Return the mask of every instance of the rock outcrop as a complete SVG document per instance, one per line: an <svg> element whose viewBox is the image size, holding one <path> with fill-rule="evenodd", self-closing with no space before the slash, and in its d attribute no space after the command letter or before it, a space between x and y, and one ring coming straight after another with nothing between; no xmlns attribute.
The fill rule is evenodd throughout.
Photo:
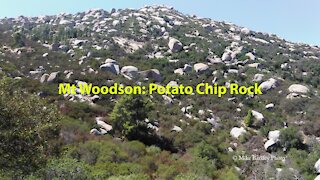
<svg viewBox="0 0 320 180"><path fill-rule="evenodd" d="M173 51L174 53L177 52L181 51L183 47L182 43L178 40L174 38L170 38L168 45L168 46L172 53Z"/></svg>
<svg viewBox="0 0 320 180"><path fill-rule="evenodd" d="M238 127L234 127L230 132L231 136L238 139L239 137L247 132L243 127L239 128Z"/></svg>
<svg viewBox="0 0 320 180"><path fill-rule="evenodd" d="M200 74L208 70L209 68L209 66L203 63L198 63L194 65L194 70L199 74Z"/></svg>

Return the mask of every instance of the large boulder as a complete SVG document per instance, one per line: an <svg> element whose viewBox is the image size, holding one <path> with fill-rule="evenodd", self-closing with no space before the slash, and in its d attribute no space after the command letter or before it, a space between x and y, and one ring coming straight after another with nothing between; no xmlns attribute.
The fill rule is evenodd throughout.
<svg viewBox="0 0 320 180"><path fill-rule="evenodd" d="M285 64L281 64L281 69L284 69L285 70L290 68L290 65L287 63L283 63Z"/></svg>
<svg viewBox="0 0 320 180"><path fill-rule="evenodd" d="M208 24L203 24L202 26L205 30L210 32L214 30L214 25Z"/></svg>
<svg viewBox="0 0 320 180"><path fill-rule="evenodd" d="M248 64L248 67L259 69L261 68L261 64L259 63L251 63L253 64Z"/></svg>
<svg viewBox="0 0 320 180"><path fill-rule="evenodd" d="M167 86L174 87L179 87L179 85L177 81L170 81L167 85Z"/></svg>
<svg viewBox="0 0 320 180"><path fill-rule="evenodd" d="M67 79L71 79L69 78L75 73L71 72L68 72L65 78Z"/></svg>
<svg viewBox="0 0 320 180"><path fill-rule="evenodd" d="M263 114L262 114L257 111L252 110L252 115L254 118L254 122L253 120L252 126L257 127L259 127L263 126L264 122L264 118Z"/></svg>
<svg viewBox="0 0 320 180"><path fill-rule="evenodd" d="M229 69L228 72L230 74L238 74L239 72L239 70L235 69Z"/></svg>
<svg viewBox="0 0 320 180"><path fill-rule="evenodd" d="M183 68L184 72L187 72L192 71L192 66L188 64L185 64Z"/></svg>
<svg viewBox="0 0 320 180"><path fill-rule="evenodd" d="M41 56L45 57L48 57L49 53L45 53Z"/></svg>
<svg viewBox="0 0 320 180"><path fill-rule="evenodd" d="M268 134L268 139L272 140L276 142L278 142L280 137L280 131L278 130L273 130L275 131L270 131Z"/></svg>
<svg viewBox="0 0 320 180"><path fill-rule="evenodd" d="M35 70L37 71L29 71L30 75L37 75L43 73L40 71Z"/></svg>
<svg viewBox="0 0 320 180"><path fill-rule="evenodd" d="M264 119L264 118L263 114L260 113L254 110L252 110L252 116L255 118L259 121L263 121Z"/></svg>
<svg viewBox="0 0 320 180"><path fill-rule="evenodd" d="M232 60L231 53L232 52L224 52L224 53L221 58L222 61L228 61Z"/></svg>
<svg viewBox="0 0 320 180"><path fill-rule="evenodd" d="M203 63L198 63L194 65L194 70L198 73L202 73L208 70L209 68L209 66Z"/></svg>
<svg viewBox="0 0 320 180"><path fill-rule="evenodd" d="M148 70L140 72L140 75L145 78L152 79L157 82L161 82L163 78L162 77L159 71L160 70L154 69L150 69L152 70Z"/></svg>
<svg viewBox="0 0 320 180"><path fill-rule="evenodd" d="M265 108L271 110L269 109L273 109L275 105L272 103L268 104L265 106Z"/></svg>
<svg viewBox="0 0 320 180"><path fill-rule="evenodd" d="M113 59L107 58L105 61L105 63L110 63L117 64L117 61Z"/></svg>
<svg viewBox="0 0 320 180"><path fill-rule="evenodd" d="M170 97L166 95L162 95L162 97L164 100L166 105L172 105L173 103L173 99Z"/></svg>
<svg viewBox="0 0 320 180"><path fill-rule="evenodd" d="M122 66L121 73L122 74L123 74L132 78L137 77L138 73L138 68L134 66L124 66L123 68Z"/></svg>
<svg viewBox="0 0 320 180"><path fill-rule="evenodd" d="M88 42L88 40L81 40L75 39L74 41L73 39L71 43L75 46L81 46Z"/></svg>
<svg viewBox="0 0 320 180"><path fill-rule="evenodd" d="M250 52L245 55L245 56L249 58L251 60L255 60L257 58L253 55L254 54Z"/></svg>
<svg viewBox="0 0 320 180"><path fill-rule="evenodd" d="M43 74L40 79L40 83L44 83L47 79L49 76L49 74Z"/></svg>
<svg viewBox="0 0 320 180"><path fill-rule="evenodd" d="M262 91L267 91L276 87L277 85L277 80L273 78L270 78L270 79L260 84L260 86L259 86Z"/></svg>
<svg viewBox="0 0 320 180"><path fill-rule="evenodd" d="M64 19L60 21L59 24L60 25L74 26L75 24L73 21L65 20Z"/></svg>
<svg viewBox="0 0 320 180"><path fill-rule="evenodd" d="M217 116L211 113L210 112L211 117L209 117L206 119L208 123L209 123L214 127L218 127L219 126L220 118ZM204 111L200 112L200 111L197 113L204 115L205 112Z"/></svg>
<svg viewBox="0 0 320 180"><path fill-rule="evenodd" d="M251 81L256 82L261 82L263 80L264 76L263 74L255 74L253 80Z"/></svg>
<svg viewBox="0 0 320 180"><path fill-rule="evenodd" d="M97 129L95 128L90 130L90 134L97 136L99 135L103 135L107 133L107 132L104 131L104 129L100 129L100 131Z"/></svg>
<svg viewBox="0 0 320 180"><path fill-rule="evenodd" d="M102 117L96 117L96 122L99 127L100 127L100 131L95 131L97 130L93 129L89 132L92 134L102 135L107 133L113 129L113 127L105 122L104 122Z"/></svg>
<svg viewBox="0 0 320 180"><path fill-rule="evenodd" d="M246 131L243 127L239 128L238 127L234 127L230 132L231 136L235 138L238 138L242 135L246 133Z"/></svg>
<svg viewBox="0 0 320 180"><path fill-rule="evenodd" d="M119 65L112 63L107 63L102 65L101 64L100 69L104 71L113 73L114 74L118 75L120 71Z"/></svg>
<svg viewBox="0 0 320 180"><path fill-rule="evenodd" d="M175 74L184 75L184 69L183 68L179 68L175 70L174 71Z"/></svg>
<svg viewBox="0 0 320 180"><path fill-rule="evenodd" d="M181 51L183 47L182 43L178 40L174 38L170 38L169 41L168 45L170 50L173 52L177 52Z"/></svg>
<svg viewBox="0 0 320 180"><path fill-rule="evenodd" d="M112 23L113 26L116 26L120 24L120 21L118 20L114 20Z"/></svg>
<svg viewBox="0 0 320 180"><path fill-rule="evenodd" d="M218 64L222 63L222 62L221 58L215 57L207 57L207 61L213 64Z"/></svg>
<svg viewBox="0 0 320 180"><path fill-rule="evenodd" d="M309 97L303 94L293 93L291 93L287 95L286 98L287 99L291 100L296 99L302 98L306 98Z"/></svg>
<svg viewBox="0 0 320 180"><path fill-rule="evenodd" d="M54 72L50 74L47 80L47 82L52 82L56 80L60 72Z"/></svg>
<svg viewBox="0 0 320 180"><path fill-rule="evenodd" d="M298 93L305 94L309 92L309 88L303 85L298 84L295 84L291 85L288 89L290 93Z"/></svg>
<svg viewBox="0 0 320 180"><path fill-rule="evenodd" d="M268 134L268 141L266 141L266 143L264 145L265 150L269 151L273 147L279 142L280 135L280 131L278 130L273 130L275 131L270 131Z"/></svg>
<svg viewBox="0 0 320 180"><path fill-rule="evenodd" d="M178 132L182 132L183 131L181 127L180 129L180 127L175 125L171 130L172 131Z"/></svg>
<svg viewBox="0 0 320 180"><path fill-rule="evenodd" d="M320 159L315 163L314 168L315 168L317 173L320 173Z"/></svg>
<svg viewBox="0 0 320 180"><path fill-rule="evenodd" d="M241 34L247 35L250 34L250 30L247 28L243 28L239 31L241 31Z"/></svg>
<svg viewBox="0 0 320 180"><path fill-rule="evenodd" d="M57 51L60 50L64 52L68 52L69 48L67 45L60 45L58 44L59 45L58 49L54 49L57 47L55 46L56 44L52 44L51 46L53 50Z"/></svg>
<svg viewBox="0 0 320 180"><path fill-rule="evenodd" d="M266 142L264 145L265 150L267 150L267 151L272 147L278 143L271 139L267 141Z"/></svg>

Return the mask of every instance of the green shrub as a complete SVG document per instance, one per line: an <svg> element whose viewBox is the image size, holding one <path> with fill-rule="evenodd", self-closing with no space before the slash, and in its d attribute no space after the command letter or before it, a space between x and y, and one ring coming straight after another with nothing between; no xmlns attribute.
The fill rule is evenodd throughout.
<svg viewBox="0 0 320 180"><path fill-rule="evenodd" d="M177 168L173 166L161 165L160 165L157 171L158 178L161 179L174 179L174 177L178 175L178 173L176 169Z"/></svg>
<svg viewBox="0 0 320 180"><path fill-rule="evenodd" d="M130 174L132 175L122 176L113 176L108 179L110 180L147 180L151 179L146 175L140 174Z"/></svg>
<svg viewBox="0 0 320 180"><path fill-rule="evenodd" d="M130 158L137 159L141 158L142 156L146 154L146 152L145 145L142 143L138 141L131 141L127 143L125 143L123 148L128 154Z"/></svg>
<svg viewBox="0 0 320 180"><path fill-rule="evenodd" d="M67 151L66 156L69 157L84 161L90 164L96 164L110 162L123 162L129 158L128 154L124 151L122 150L120 146L111 142L107 141L100 142L96 141L88 141L82 144L81 144L77 147L69 149L69 151Z"/></svg>
<svg viewBox="0 0 320 180"><path fill-rule="evenodd" d="M193 180L197 179L206 180L210 180L210 178L208 177L200 177L199 175L192 173L188 173L186 174L180 174L173 179L178 180Z"/></svg>
<svg viewBox="0 0 320 180"><path fill-rule="evenodd" d="M217 169L216 165L216 161L215 160L211 160L206 158L195 157L192 162L190 162L189 168L191 173L193 173L197 175L199 177L211 178L215 177Z"/></svg>
<svg viewBox="0 0 320 180"><path fill-rule="evenodd" d="M200 143L192 149L194 155L201 158L214 159L218 158L217 157L218 152L216 148L211 145L206 143L206 141L205 143L204 141Z"/></svg>
<svg viewBox="0 0 320 180"><path fill-rule="evenodd" d="M297 169L298 169L300 173L304 176L305 179L310 180L308 179L312 180L316 177L315 172L314 165L319 158L320 156L320 146L318 145L308 151L303 150L299 150L295 149L294 148L289 151L288 156L292 162L292 166Z"/></svg>
<svg viewBox="0 0 320 180"><path fill-rule="evenodd" d="M47 167L45 168L43 173L45 178L48 179L52 179L56 178L61 179L80 180L84 180L91 179L91 172L89 166L84 163L80 161L80 162L74 159L56 159L49 163Z"/></svg>
<svg viewBox="0 0 320 180"><path fill-rule="evenodd" d="M289 127L281 130L279 140L280 138L280 145L287 150L291 149L292 148L300 148L302 144L302 137L300 133L297 128L293 127Z"/></svg>
<svg viewBox="0 0 320 180"><path fill-rule="evenodd" d="M239 175L234 168L226 168L219 172L219 175L217 179L220 180L240 180L241 178L240 179Z"/></svg>
<svg viewBox="0 0 320 180"><path fill-rule="evenodd" d="M125 162L127 163L122 163L104 162L106 163L101 163L96 165L92 167L92 173L96 180L97 179L107 179L108 177L115 176L126 176L132 174L138 174L143 173L143 168L140 164L134 163Z"/></svg>
<svg viewBox="0 0 320 180"><path fill-rule="evenodd" d="M146 148L146 152L151 155L159 154L161 151L162 150L158 147L153 145L154 146L150 146Z"/></svg>

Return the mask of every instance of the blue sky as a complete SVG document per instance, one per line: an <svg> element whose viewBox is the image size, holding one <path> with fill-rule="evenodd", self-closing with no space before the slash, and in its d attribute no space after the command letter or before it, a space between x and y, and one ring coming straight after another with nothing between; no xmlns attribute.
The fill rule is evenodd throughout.
<svg viewBox="0 0 320 180"><path fill-rule="evenodd" d="M249 29L276 34L288 40L295 42L302 42L310 44L320 45L320 0L230 0L144 0L46 0L1 0L0 13L0 17L15 17L21 15L29 16L48 15L57 14L63 12L73 13L94 8L102 8L108 10L112 8L139 8L145 5L163 4L172 6L176 9L187 14L195 14L201 17L207 17L215 20L231 22L241 26L248 27Z"/></svg>

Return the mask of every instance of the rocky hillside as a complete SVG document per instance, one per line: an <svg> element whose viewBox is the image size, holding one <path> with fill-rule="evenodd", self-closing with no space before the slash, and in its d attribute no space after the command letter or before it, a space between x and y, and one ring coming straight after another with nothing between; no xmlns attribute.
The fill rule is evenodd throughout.
<svg viewBox="0 0 320 180"><path fill-rule="evenodd" d="M9 101L20 103L18 97L23 98L27 96L50 106L59 116L59 134L51 139L46 146L40 147L51 151L42 152L45 156L42 161L37 161L33 158L34 163L24 163L24 158L17 160L12 157L12 164L1 164L0 177L49 178L60 177L71 179L221 179L228 177L232 179L314 179L320 171L320 117L320 101L318 93L320 86L320 47L289 42L275 35L254 31L229 23L182 14L170 7L160 6L149 6L139 9L123 9L107 11L100 9L91 10L75 14L61 14L53 16L6 18L0 20L0 73L3 78L0 109L13 109L0 115L1 119L12 118L11 122L16 120L23 132L30 130L20 122L19 117L39 117L43 104L17 114L20 104L7 105ZM226 95L220 98L214 95L156 95L148 96L86 95L58 95L58 83L90 83L109 86L115 83L127 85L145 85L152 83L175 86L180 84L194 86L200 83L210 83L228 86L232 83L248 86L258 82L264 95ZM9 151L6 143L1 143L0 151L6 154L5 158L20 154L27 156L31 153L13 145ZM18 138L8 128L7 121L2 121L0 137L7 138L5 142ZM274 158L270 160L256 160L254 156ZM31 138L20 143L34 143ZM12 95L17 90L22 91L21 95ZM33 131L42 139L38 132L37 125ZM144 104L152 103L152 109ZM52 116L54 122L58 115ZM128 126L135 130L129 131ZM39 144L35 143L30 148Z"/></svg>

